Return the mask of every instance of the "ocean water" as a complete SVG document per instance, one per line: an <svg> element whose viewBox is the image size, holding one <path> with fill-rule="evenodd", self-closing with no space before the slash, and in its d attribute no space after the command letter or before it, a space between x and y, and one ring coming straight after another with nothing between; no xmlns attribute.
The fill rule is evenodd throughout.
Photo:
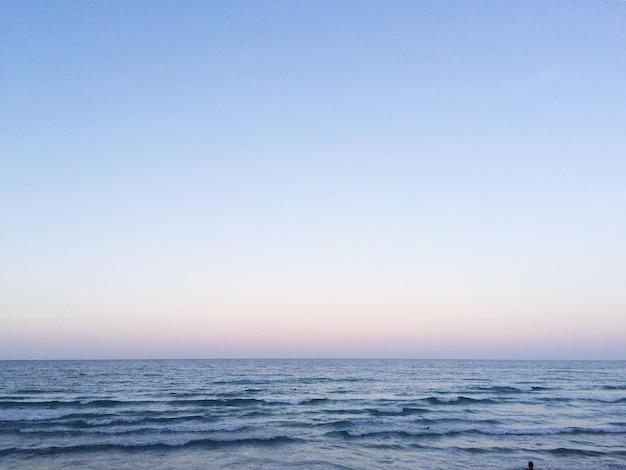
<svg viewBox="0 0 626 470"><path fill-rule="evenodd" d="M248 469L448 469L463 468L524 469L530 459L537 469L626 469L626 361L469 361L425 360L157 360L153 361L0 361L0 469Z"/></svg>

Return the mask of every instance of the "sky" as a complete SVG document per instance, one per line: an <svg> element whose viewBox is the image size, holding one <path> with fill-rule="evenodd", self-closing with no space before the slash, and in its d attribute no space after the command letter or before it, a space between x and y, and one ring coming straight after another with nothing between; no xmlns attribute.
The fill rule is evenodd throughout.
<svg viewBox="0 0 626 470"><path fill-rule="evenodd" d="M620 1L293 1L9 1L0 1L0 359L298 357L549 359L626 359L626 2Z"/></svg>

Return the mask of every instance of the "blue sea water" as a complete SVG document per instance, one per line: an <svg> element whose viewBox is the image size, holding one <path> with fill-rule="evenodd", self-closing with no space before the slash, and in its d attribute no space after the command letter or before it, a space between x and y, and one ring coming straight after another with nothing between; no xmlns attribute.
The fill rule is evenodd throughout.
<svg viewBox="0 0 626 470"><path fill-rule="evenodd" d="M151 361L0 361L0 469L233 469L382 469L452 469L457 468L524 469L530 459L537 469L626 469L626 361L481 361L411 360L155 360Z"/></svg>

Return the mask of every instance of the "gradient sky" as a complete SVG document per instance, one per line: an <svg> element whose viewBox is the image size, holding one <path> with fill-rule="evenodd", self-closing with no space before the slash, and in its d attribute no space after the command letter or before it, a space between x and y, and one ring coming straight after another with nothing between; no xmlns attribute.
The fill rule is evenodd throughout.
<svg viewBox="0 0 626 470"><path fill-rule="evenodd" d="M0 2L0 358L348 357L626 359L626 2L618 1L225 1Z"/></svg>

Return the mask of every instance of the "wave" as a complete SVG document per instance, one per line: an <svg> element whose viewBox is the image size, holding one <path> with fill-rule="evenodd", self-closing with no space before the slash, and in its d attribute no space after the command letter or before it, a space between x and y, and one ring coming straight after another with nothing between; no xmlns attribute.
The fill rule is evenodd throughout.
<svg viewBox="0 0 626 470"><path fill-rule="evenodd" d="M105 417L101 416L97 417L83 418L82 422L86 425L95 427L100 426L131 424L144 424L148 423L155 424L163 424L175 422L187 422L195 420L207 420L206 416L198 414L190 415L166 416L160 416L151 414L147 415L140 414L142 415L130 416L109 416Z"/></svg>
<svg viewBox="0 0 626 470"><path fill-rule="evenodd" d="M195 439L171 437L150 441L143 441L119 443L93 444L81 444L67 447L55 446L23 449L15 447L0 449L0 457L7 455L30 457L41 456L52 456L70 453L81 453L141 450L155 450L171 448L187 448L191 447L210 448L239 445L257 445L268 446L299 442L299 439L283 435L276 436L238 437L206 437Z"/></svg>
<svg viewBox="0 0 626 470"><path fill-rule="evenodd" d="M626 390L626 384L622 384L618 385L604 385L602 388L605 390Z"/></svg>
<svg viewBox="0 0 626 470"><path fill-rule="evenodd" d="M26 388L22 389L18 389L12 392L13 394L18 395L39 395L51 393L62 393L63 391L64 390L56 389L35 389Z"/></svg>
<svg viewBox="0 0 626 470"><path fill-rule="evenodd" d="M556 456L561 457L599 457L604 456L607 452L593 450L583 449L569 448L561 447L559 448L552 449L548 451L548 452Z"/></svg>
<svg viewBox="0 0 626 470"><path fill-rule="evenodd" d="M610 397L605 398L591 398L587 399L587 401L594 402L609 403L613 404L618 403L626 403L626 397Z"/></svg>
<svg viewBox="0 0 626 470"><path fill-rule="evenodd" d="M372 422L361 423L349 420L340 420L326 425L338 428L328 432L325 435L355 438L376 436L381 437L397 437L402 438L406 437L453 436L470 435L474 434L496 436L510 435L515 436L567 435L593 435L626 434L626 426L595 428L579 428L575 427L565 428L533 428L521 429L497 427L479 428L474 427L458 428L452 428L441 424L462 420L425 420L418 423L410 423L407 429L407 423L398 427L391 424L392 428L384 429L389 424ZM495 420L486 420L485 423L496 424Z"/></svg>
<svg viewBox="0 0 626 470"><path fill-rule="evenodd" d="M248 426L235 424L231 425L217 425L199 422L186 422L184 423L172 423L168 425L153 426L145 425L118 426L91 428L84 431L89 434L122 435L142 435L158 433L193 434L198 433L204 434L213 433L232 433L244 431Z"/></svg>
<svg viewBox="0 0 626 470"><path fill-rule="evenodd" d="M9 409L14 408L23 409L26 405L30 408L57 408L79 406L80 402L73 400L66 401L58 400L30 400L21 399L17 400L4 400L0 401L0 409Z"/></svg>
<svg viewBox="0 0 626 470"><path fill-rule="evenodd" d="M510 394L527 393L533 391L533 387L529 386L525 387L501 386L491 386L489 387L477 387L472 390L483 392L488 392L500 394Z"/></svg>
<svg viewBox="0 0 626 470"><path fill-rule="evenodd" d="M112 418L100 418L81 420L63 421L53 426L42 427L38 426L24 427L19 428L20 433L47 435L61 434L78 436L86 434L107 434L111 435L122 434L134 434L164 432L219 432L226 431L230 432L243 429L244 426L236 424L220 424L202 417L186 417L158 418L149 417L141 418L126 418L122 417Z"/></svg>
<svg viewBox="0 0 626 470"><path fill-rule="evenodd" d="M201 399L179 400L175 400L163 402L172 405L178 405L187 406L192 405L209 407L216 406L237 407L262 404L262 400L254 398L231 398L227 399L219 398L199 398Z"/></svg>
<svg viewBox="0 0 626 470"><path fill-rule="evenodd" d="M316 405L330 400L323 398L293 397L257 398L235 398L227 399L215 398L184 400L145 401L147 400L126 401L109 399L62 401L57 400L30 402L0 402L0 422L23 422L57 420L63 418L84 419L89 426L95 423L110 424L115 420L123 422L130 422L145 419L144 415L149 415L149 419L170 419L172 416L158 416L164 413L179 413L196 409L217 407L236 408L251 408L267 406L277 406ZM155 405L168 407L168 411L159 411L155 410ZM126 416L120 414L124 407L126 413L136 413L136 415ZM112 416L103 410L111 410ZM199 414L194 416L204 416Z"/></svg>
<svg viewBox="0 0 626 470"><path fill-rule="evenodd" d="M105 399L83 399L79 401L80 405L93 407L104 408L113 408L123 406L131 406L161 403L161 400L127 400Z"/></svg>
<svg viewBox="0 0 626 470"><path fill-rule="evenodd" d="M0 408L6 409L9 408L16 408L23 409L26 405L30 408L83 408L87 407L108 408L113 408L123 406L153 405L165 402L162 400L126 400L104 399L92 399L80 398L75 400L4 400L0 401Z"/></svg>
<svg viewBox="0 0 626 470"><path fill-rule="evenodd" d="M366 410L371 414L375 416L397 415L404 416L428 413L433 411L425 408L404 407L396 405L388 405L386 406L382 406Z"/></svg>
<svg viewBox="0 0 626 470"><path fill-rule="evenodd" d="M525 385L494 385L492 386L480 386L470 387L466 389L467 393L494 394L499 396L527 394L529 393L553 390L552 388L543 386Z"/></svg>
<svg viewBox="0 0 626 470"><path fill-rule="evenodd" d="M597 434L622 434L626 433L626 427L600 428L586 428L570 427L568 428L546 428L524 429L491 428L487 429L479 429L475 431L481 434L494 435L517 435L521 436L526 435L543 435L566 434L582 435Z"/></svg>
<svg viewBox="0 0 626 470"><path fill-rule="evenodd" d="M537 399L539 401L549 403L570 403L580 401L595 403L626 403L626 397L596 397L584 398L562 397L542 397Z"/></svg>
<svg viewBox="0 0 626 470"><path fill-rule="evenodd" d="M310 404L317 404L329 401L328 399L324 398L315 398L293 397L287 397L283 398L267 398L260 400L268 404L287 404L291 405Z"/></svg>
<svg viewBox="0 0 626 470"><path fill-rule="evenodd" d="M383 406L376 408L370 411L374 414L381 415L392 415L403 414L404 410L404 408L399 406L393 405L389 405L387 406Z"/></svg>
<svg viewBox="0 0 626 470"><path fill-rule="evenodd" d="M0 422L45 421L54 420L68 416L72 414L71 412L51 409L37 410L28 410L18 409L14 410L0 411Z"/></svg>
<svg viewBox="0 0 626 470"><path fill-rule="evenodd" d="M238 379L234 380L218 380L210 383L216 385L249 385L253 386L264 385L268 385L273 383L273 381L266 379Z"/></svg>
<svg viewBox="0 0 626 470"><path fill-rule="evenodd" d="M298 378L297 381L298 384L311 385L323 384L340 383L360 383L364 381L364 378L354 377L304 377L302 378Z"/></svg>
<svg viewBox="0 0 626 470"><path fill-rule="evenodd" d="M496 404L500 402L494 399L488 398L474 398L462 396L454 397L436 397L432 396L425 399L429 404L438 405L448 405L471 404Z"/></svg>
<svg viewBox="0 0 626 470"><path fill-rule="evenodd" d="M281 404L296 405L308 403L315 405L329 400L325 398L316 398L292 396L285 397L251 398L205 398L183 399L126 400L108 399L89 399L83 398L75 400L34 400L30 401L18 400L0 400L0 409L18 409L22 410L26 407L33 409L51 409L72 408L79 409L94 408L105 409L110 408L148 406L158 405L179 406L215 406L238 407L263 404Z"/></svg>
<svg viewBox="0 0 626 470"><path fill-rule="evenodd" d="M551 396L553 397L542 397L536 400L538 401L548 403L569 403L576 400L574 398L566 397L558 397Z"/></svg>
<svg viewBox="0 0 626 470"><path fill-rule="evenodd" d="M349 429L329 431L325 435L329 437L333 436L337 437L350 439L351 438L376 437L381 437L388 438L392 437L410 439L414 439L417 437L421 436L425 437L429 435L435 435L440 436L443 434L430 432L430 430L426 428L420 431L393 430L365 429ZM447 433L452 434L453 432Z"/></svg>
<svg viewBox="0 0 626 470"><path fill-rule="evenodd" d="M161 403L180 405L216 406L235 407L240 407L260 405L268 405L285 404L289 405L314 404L329 401L325 398L312 398L292 396L293 397L247 398L208 398L202 399L180 400L165 401Z"/></svg>

